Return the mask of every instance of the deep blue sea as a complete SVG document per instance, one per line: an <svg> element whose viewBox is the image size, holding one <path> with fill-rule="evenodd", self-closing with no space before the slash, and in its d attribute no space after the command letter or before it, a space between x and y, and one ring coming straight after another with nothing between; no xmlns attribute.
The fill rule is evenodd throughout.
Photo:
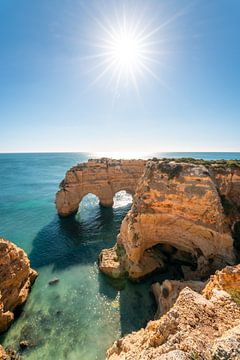
<svg viewBox="0 0 240 360"><path fill-rule="evenodd" d="M19 341L26 340L35 345L22 353L22 359L37 360L43 359L52 360L105 360L105 351L118 337L146 325L147 321L154 317L155 305L150 289L151 282L163 279L164 276L156 275L138 284L134 284L128 281L122 282L112 281L98 271L97 260L101 249L110 247L115 243L122 219L130 208L131 199L129 195L123 192L117 194L113 208L103 208L99 206L97 198L90 194L83 199L77 215L66 219L60 219L56 213L54 201L58 185L70 167L97 155L84 153L43 153L39 154L0 154L0 236L7 238L24 249L30 258L32 267L38 270L39 276L23 310L10 329L0 340L5 347L19 348ZM240 153L161 153L135 156L139 158L162 157L191 157L207 159L240 159ZM54 278L58 278L60 282L52 287L47 284Z"/></svg>

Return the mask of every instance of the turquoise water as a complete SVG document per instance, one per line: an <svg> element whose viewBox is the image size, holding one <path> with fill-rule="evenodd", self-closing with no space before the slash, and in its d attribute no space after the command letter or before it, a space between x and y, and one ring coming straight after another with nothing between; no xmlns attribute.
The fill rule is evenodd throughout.
<svg viewBox="0 0 240 360"><path fill-rule="evenodd" d="M54 201L58 185L68 168L93 156L92 154L78 153L59 153L57 154L0 154L0 235L12 241L23 248L29 255L32 267L39 271L39 275L23 311L7 333L2 337L1 342L7 347L19 348L19 341L28 340L33 346L22 353L23 359L35 359L104 360L107 347L120 336L146 325L146 321L154 317L155 305L150 289L150 283L163 277L157 275L139 284L113 282L98 271L97 262L99 252L104 248L110 247L115 243L121 222L130 207L130 196L125 193L119 193L112 209L106 209L99 206L97 198L92 195L85 197L80 206L80 211L76 216L61 220L56 213ZM145 157L160 156L168 157L181 156L209 159L240 159L240 153L164 153L152 154ZM60 279L59 283L50 287L47 282L56 277Z"/></svg>

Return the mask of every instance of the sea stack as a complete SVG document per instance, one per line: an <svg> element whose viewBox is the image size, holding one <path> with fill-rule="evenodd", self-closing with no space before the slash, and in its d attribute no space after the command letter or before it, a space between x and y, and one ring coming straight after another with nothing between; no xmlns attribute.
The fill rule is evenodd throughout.
<svg viewBox="0 0 240 360"><path fill-rule="evenodd" d="M113 198L117 191L125 190L131 194L134 195L137 183L144 170L146 162L145 160L117 160L105 158L101 158L99 159L88 160L88 162L79 164L68 170L63 181L61 182L59 190L56 195L56 206L59 215L63 217L68 216L77 212L82 198L89 193L96 195L99 199L101 205L108 207L113 205Z"/></svg>

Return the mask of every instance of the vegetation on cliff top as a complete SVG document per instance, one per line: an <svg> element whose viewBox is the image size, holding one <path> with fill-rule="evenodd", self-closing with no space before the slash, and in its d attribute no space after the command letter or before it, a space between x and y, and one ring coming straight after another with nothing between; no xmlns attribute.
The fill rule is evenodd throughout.
<svg viewBox="0 0 240 360"><path fill-rule="evenodd" d="M235 301L240 307L240 289L238 288L227 288L229 287L223 289L231 296L231 297L233 301Z"/></svg>
<svg viewBox="0 0 240 360"><path fill-rule="evenodd" d="M236 159L228 160L220 159L222 160L208 160L189 158L153 158L152 161L159 161L159 160L167 162L174 161L177 163L190 163L198 165L203 165L207 167L221 168L225 169L226 168L240 168L240 160Z"/></svg>

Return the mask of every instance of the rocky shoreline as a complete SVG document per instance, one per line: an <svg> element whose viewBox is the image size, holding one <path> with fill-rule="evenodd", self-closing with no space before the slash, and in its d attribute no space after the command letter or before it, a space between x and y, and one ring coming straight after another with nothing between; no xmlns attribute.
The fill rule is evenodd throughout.
<svg viewBox="0 0 240 360"><path fill-rule="evenodd" d="M154 158L144 163L140 160L131 160L127 164L134 164L129 176L130 184L135 179L131 192L134 196L132 206L122 223L116 244L112 249L103 249L99 257L99 269L107 275L114 278L128 277L135 282L156 271L165 272L169 266L174 267L182 274L182 280L165 280L162 284L156 283L152 285L158 308L155 321L149 322L148 326L117 341L107 352L107 359L113 360L150 359L240 359L240 267L235 265L239 260L240 240L240 161L236 160L207 161L192 159L158 159ZM69 170L60 186L56 199L57 209L61 216L76 210L76 201L72 198L77 198L77 203L86 192L89 172L96 172L96 184L94 178L90 176L92 192L101 198L93 187L101 180L104 194L109 193L112 200L115 191L127 189L127 181L128 173L123 160L115 160L103 158L79 165Z"/></svg>
<svg viewBox="0 0 240 360"><path fill-rule="evenodd" d="M56 196L56 206L60 216L67 216L75 213L83 196L90 192L98 196L102 206L111 206L116 192L126 190L134 196L132 206L122 223L114 248L102 250L99 256L99 267L102 272L113 278L127 277L131 280L138 281L155 272L164 272L173 267L181 276L181 280L166 280L162 283L151 284L158 308L155 319L149 322L146 327L117 340L109 349L106 356L108 360L175 360L233 360L240 359L240 265L236 265L240 257L240 161L207 161L188 159L116 160L104 158L77 165L68 171ZM38 273L31 269L29 260L24 251L5 239L0 238L0 332L6 331L14 319L14 314L26 301ZM19 359L18 355L10 350L6 351L0 345L0 360ZM53 278L48 285L56 285L60 279ZM20 347L28 347L27 343L23 341Z"/></svg>
<svg viewBox="0 0 240 360"><path fill-rule="evenodd" d="M29 260L26 254L23 250L7 240L0 238L0 333L5 332L10 326L14 319L15 312L19 310L26 301L32 286L38 274L35 270L31 269ZM16 353L10 350L6 352L0 346L0 359L6 360L11 359L18 359Z"/></svg>
<svg viewBox="0 0 240 360"><path fill-rule="evenodd" d="M207 161L192 159L158 159L154 158L144 163L140 160L131 160L126 164L134 164L129 175L130 184L135 179L131 192L134 196L132 206L122 223L116 244L112 249L103 249L99 257L99 267L102 272L113 278L127 277L134 281L139 280L156 271L165 272L169 266L174 267L182 274L182 280L165 280L162 284L156 283L151 286L159 308L154 321L150 321L147 327L116 341L107 353L107 359L111 360L184 359L200 359L240 359L240 266L235 264L239 261L240 239L240 161ZM90 176L90 184L93 193L99 196L99 179L103 187L103 193L110 193L111 200L116 190L126 190L128 173L123 160L113 160L104 158L79 165L69 170L60 186L56 199L57 208L60 215L69 214L76 210L76 198L78 203L87 190L89 173L96 172L96 184L94 178ZM99 165L101 169L99 176ZM94 189L95 184L98 190Z"/></svg>
<svg viewBox="0 0 240 360"><path fill-rule="evenodd" d="M222 269L225 265L232 265L236 263L236 251L234 243L238 244L239 235L234 230L238 226L240 218L239 212L240 204L240 167L223 168L215 165L205 166L201 164L196 164L185 162L155 160L147 161L145 169L137 184L132 207L122 223L116 245L111 249L103 250L100 256L100 269L109 276L116 277L125 275L134 280L140 279L156 270L165 271L166 266L172 264L180 266L183 276L187 280L199 280L206 279L218 269Z"/></svg>
<svg viewBox="0 0 240 360"><path fill-rule="evenodd" d="M174 293L176 286L173 286L168 295L171 299L173 295L177 298L173 306L170 300L168 312L158 320L150 321L145 329L142 329L116 341L113 345L107 352L107 360L145 360L150 359L155 360L191 360L195 359L202 360L236 360L240 358L240 265L232 267L227 267L221 271L216 272L211 278L200 294L190 289L189 283L183 284L183 288L179 294Z"/></svg>
<svg viewBox="0 0 240 360"><path fill-rule="evenodd" d="M107 360L150 359L198 359L215 360L240 358L240 266L232 266L239 260L240 225L240 167L238 162L213 162L174 160L162 160L154 159L147 162L145 169L137 185L131 209L123 221L115 246L111 249L104 249L100 255L100 269L109 276L114 277L128 276L131 280L137 280L157 270L164 271L169 265L181 268L183 281L165 280L162 284L156 283L151 286L158 304L158 309L155 319L161 319L149 323L147 327L116 341L107 353ZM215 275L207 278L216 271Z"/></svg>

